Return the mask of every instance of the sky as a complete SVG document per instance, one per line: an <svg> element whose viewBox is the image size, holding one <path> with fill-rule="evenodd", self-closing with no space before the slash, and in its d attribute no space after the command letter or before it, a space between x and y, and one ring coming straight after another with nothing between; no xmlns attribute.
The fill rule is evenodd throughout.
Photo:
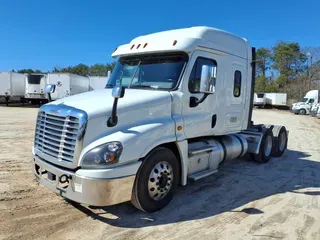
<svg viewBox="0 0 320 240"><path fill-rule="evenodd" d="M93 0L89 1L77 0L0 0L0 71L6 71L26 68L39 69L43 71L48 71L55 67L65 67L82 63L90 65L97 63L108 63L112 61L111 53L118 46L129 42L137 36L165 30L195 26L208 26L222 29L248 39L251 45L257 47L269 47L279 40L299 42L303 46L320 46L320 12L320 0L306 0L302 1L290 0L270 0L266 1L248 0L199 0L195 1L185 0L162 0L158 1L144 0L127 1L123 0Z"/></svg>

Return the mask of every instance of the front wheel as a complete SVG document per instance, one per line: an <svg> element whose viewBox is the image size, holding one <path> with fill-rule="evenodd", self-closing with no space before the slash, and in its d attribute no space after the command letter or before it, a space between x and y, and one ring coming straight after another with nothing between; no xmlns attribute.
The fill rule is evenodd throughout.
<svg viewBox="0 0 320 240"><path fill-rule="evenodd" d="M180 179L180 170L178 161L174 153L170 150L166 148L162 147L158 147L149 154L143 161L137 174L133 189L131 203L137 208L143 211L148 212L154 212L159 210L163 208L169 204L173 197L176 188Z"/></svg>
<svg viewBox="0 0 320 240"><path fill-rule="evenodd" d="M305 115L306 114L306 110L304 109L300 109L299 112L300 115Z"/></svg>

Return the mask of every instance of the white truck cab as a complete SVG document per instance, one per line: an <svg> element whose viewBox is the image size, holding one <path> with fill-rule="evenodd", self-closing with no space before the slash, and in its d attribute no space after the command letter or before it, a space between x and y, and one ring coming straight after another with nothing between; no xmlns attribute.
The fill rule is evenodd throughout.
<svg viewBox="0 0 320 240"><path fill-rule="evenodd" d="M319 102L319 90L310 90L312 91L308 91L304 97L302 98L300 102L295 103L291 105L291 111L296 114L302 114L300 115L310 114L310 111L312 107L312 105L320 103Z"/></svg>
<svg viewBox="0 0 320 240"><path fill-rule="evenodd" d="M129 43L118 47L112 54L118 61L104 89L78 94L45 104L39 110L36 126L33 150L34 172L38 182L64 197L80 203L98 206L105 206L131 200L135 207L145 212L154 212L166 206L171 200L178 185L187 185L188 181L194 181L216 173L221 162L247 155L257 162L267 163L271 157L279 157L287 150L288 132L284 126L262 125L254 125L251 120L253 104L255 67L255 49L250 46L247 40L218 29L207 27L192 27L161 32L135 38ZM56 86L46 85L46 93L53 93Z"/></svg>
<svg viewBox="0 0 320 240"><path fill-rule="evenodd" d="M265 107L266 103L266 94L264 93L254 93L254 106L261 107Z"/></svg>

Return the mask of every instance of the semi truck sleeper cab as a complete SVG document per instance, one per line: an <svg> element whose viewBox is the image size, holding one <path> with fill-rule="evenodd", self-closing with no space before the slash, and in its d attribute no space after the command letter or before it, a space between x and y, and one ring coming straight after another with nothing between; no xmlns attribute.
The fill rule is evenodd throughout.
<svg viewBox="0 0 320 240"><path fill-rule="evenodd" d="M288 132L284 126L272 125L254 125L251 119L252 115L255 68L255 49L250 46L247 40L218 29L207 27L193 27L155 33L133 39L130 43L120 46L112 54L118 61L104 89L75 95L51 102L40 107L37 119L33 151L34 173L39 183L66 198L84 204L99 206L111 205L129 200L141 211L152 212L162 209L170 202L178 185L186 186L188 181L196 181L217 172L221 162L247 155L257 162L266 163L272 157L280 157L287 148ZM54 93L54 86L46 85L46 93Z"/></svg>

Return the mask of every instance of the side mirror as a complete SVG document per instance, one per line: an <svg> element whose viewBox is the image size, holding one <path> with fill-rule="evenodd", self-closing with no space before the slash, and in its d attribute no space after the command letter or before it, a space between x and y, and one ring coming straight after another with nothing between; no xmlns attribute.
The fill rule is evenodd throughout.
<svg viewBox="0 0 320 240"><path fill-rule="evenodd" d="M125 88L121 86L115 86L112 91L112 96L117 99L120 98L122 98L123 97L125 92Z"/></svg>
<svg viewBox="0 0 320 240"><path fill-rule="evenodd" d="M49 94L50 93L54 93L55 91L55 89L56 85L54 84L47 84L44 89L44 93Z"/></svg>
<svg viewBox="0 0 320 240"><path fill-rule="evenodd" d="M207 94L211 94L215 92L215 87L216 71L216 67L207 65L203 65L202 67L200 83L200 92L203 93Z"/></svg>

